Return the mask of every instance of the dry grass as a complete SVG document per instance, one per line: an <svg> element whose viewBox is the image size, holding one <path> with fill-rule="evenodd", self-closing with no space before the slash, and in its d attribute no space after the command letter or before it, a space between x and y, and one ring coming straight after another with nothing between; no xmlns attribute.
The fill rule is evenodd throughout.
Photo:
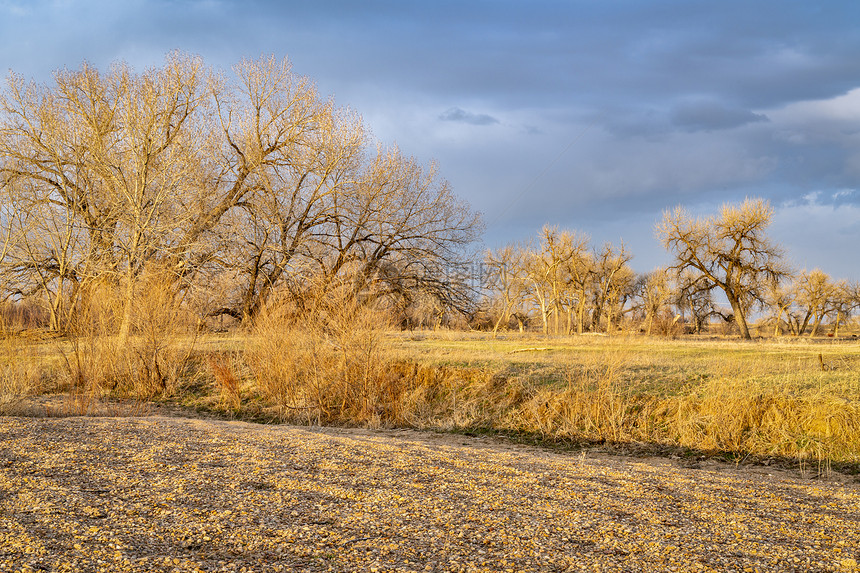
<svg viewBox="0 0 860 573"><path fill-rule="evenodd" d="M39 391L41 385L41 372L33 355L33 345L14 338L4 337L0 342L0 415L12 414L18 411L18 407L25 397Z"/></svg>
<svg viewBox="0 0 860 573"><path fill-rule="evenodd" d="M327 289L305 299L305 309L296 309L290 301L272 303L257 320L246 344L245 357L263 396L278 407L280 420L319 424L342 423L376 426L399 421L403 417L399 411L400 377L392 375L392 360L387 348L386 333L389 326L386 314L358 302L346 284L338 289Z"/></svg>
<svg viewBox="0 0 860 573"><path fill-rule="evenodd" d="M480 337L442 338L424 335L400 341L399 351L441 369L464 368L483 373L453 380L446 386L447 398L437 402L435 410L422 403L421 410L433 412L424 423L465 429L474 428L539 435L547 439L620 443L641 442L681 447L708 452L732 452L739 456L791 458L825 465L831 462L860 463L860 346L853 344L744 343L725 341L666 341L644 338L558 338L537 346L531 338L500 341L485 340ZM828 367L822 370L820 354Z"/></svg>
<svg viewBox="0 0 860 573"><path fill-rule="evenodd" d="M51 381L57 377L56 364L46 354L46 349L50 343L40 339L36 332L29 329L22 322L20 314L3 311L0 307L0 415L8 415L18 413L21 409L22 403L28 396L52 390Z"/></svg>
<svg viewBox="0 0 860 573"><path fill-rule="evenodd" d="M304 313L285 303L271 305L247 335L196 340L192 334L167 327L167 319L154 316L150 331L139 325L127 351L116 347L115 337L100 335L95 313L92 331L63 342L34 342L6 336L0 356L0 412L9 413L24 396L60 387L69 395L66 411L87 414L105 397L158 398L236 418L287 421L295 423L427 428L473 432L500 432L551 441L653 445L733 455L736 459L791 459L825 468L832 463L860 465L860 344L779 340L760 342L691 339L671 340L642 337L562 337L549 339L516 335L496 340L478 333L391 333L384 315L355 301L343 293L316 297Z"/></svg>
<svg viewBox="0 0 860 573"><path fill-rule="evenodd" d="M143 276L130 310L130 326L128 336L124 338L118 334L118 327L123 318L124 307L117 288L112 285L92 285L82 300L70 328L66 343L57 345L56 349L65 366L66 382L72 393L87 395L94 399L108 395L147 399L159 396L169 396L193 374L189 369L196 341L192 320L181 308L179 295L173 282L157 274Z"/></svg>
<svg viewBox="0 0 860 573"><path fill-rule="evenodd" d="M228 353L221 352L208 355L208 364L218 390L220 399L220 405L229 411L236 412L241 408L241 404L240 381L234 364L235 360L235 355Z"/></svg>
<svg viewBox="0 0 860 573"><path fill-rule="evenodd" d="M66 414L87 415L105 411L105 401L124 399L134 401L169 397L198 376L200 371L192 362L196 337L172 283L155 274L142 277L130 314L130 334L124 339L117 334L123 308L115 285L91 283L76 310L65 337L39 336L39 332L12 324L0 324L0 413L15 413L25 396L62 391L67 397L61 411Z"/></svg>

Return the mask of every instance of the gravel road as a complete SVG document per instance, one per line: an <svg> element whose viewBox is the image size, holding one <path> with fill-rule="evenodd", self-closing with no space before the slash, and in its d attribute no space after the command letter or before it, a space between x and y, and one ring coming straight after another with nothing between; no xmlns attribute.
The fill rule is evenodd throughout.
<svg viewBox="0 0 860 573"><path fill-rule="evenodd" d="M860 483L846 479L811 479L766 468L747 469L713 463L693 470L666 460L643 460L563 453L507 444L499 441L422 432L318 429L164 417L120 418L26 418L0 417L0 571L597 571L857 571L860 558Z"/></svg>

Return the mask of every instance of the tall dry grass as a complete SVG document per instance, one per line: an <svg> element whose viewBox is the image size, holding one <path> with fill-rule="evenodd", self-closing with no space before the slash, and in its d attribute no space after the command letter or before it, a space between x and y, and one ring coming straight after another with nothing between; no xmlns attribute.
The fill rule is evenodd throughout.
<svg viewBox="0 0 860 573"><path fill-rule="evenodd" d="M467 431L495 431L530 435L554 441L654 444L743 457L792 459L823 464L834 462L860 463L860 358L826 349L833 371L822 372L817 349L711 342L613 340L575 341L582 346L568 348L565 341L519 353L523 341L491 341L448 333L386 337L378 313L349 299L317 298L307 313L296 313L294 308L274 306L261 317L245 354L263 394L280 407L281 419L309 423L402 426Z"/></svg>
<svg viewBox="0 0 860 573"><path fill-rule="evenodd" d="M707 452L731 453L736 458L787 458L826 465L830 462L860 463L860 353L855 346L806 346L708 341L653 341L649 339L555 340L534 347L532 340L489 341L477 336L458 337L427 335L394 336L397 360L419 360L408 375L409 394L401 402L404 422L412 426L464 430L487 430L535 435L548 440L654 444Z"/></svg>
<svg viewBox="0 0 860 573"><path fill-rule="evenodd" d="M83 414L96 410L102 398L171 398L233 416L272 419L307 424L338 424L515 433L552 441L643 443L760 458L792 458L803 462L860 464L860 350L854 345L826 345L667 340L630 337L533 339L524 337L490 340L483 335L454 333L392 334L386 312L354 295L347 284L327 289L312 289L299 305L289 300L273 301L257 319L249 333L230 339L230 349L209 340L198 353L193 319L184 314L177 285L153 273L142 286L134 304L129 338L121 341L116 332L122 307L111 285L90 289L67 340L42 342L22 339L19 324L0 328L0 413L10 413L28 395L59 387L68 391L71 411Z"/></svg>
<svg viewBox="0 0 860 573"><path fill-rule="evenodd" d="M69 326L65 343L56 345L65 367L65 382L70 392L82 399L96 400L107 395L145 399L168 396L175 392L181 383L194 376L192 360L197 336L193 319L180 303L181 291L174 278L165 273L154 271L140 276L131 302L129 335L125 337L119 336L119 326L124 315L126 302L119 294L124 290L111 283L95 283L87 286Z"/></svg>
<svg viewBox="0 0 860 573"><path fill-rule="evenodd" d="M240 410L242 401L240 384L240 380L235 363L237 358L233 353L217 352L208 355L207 362L219 394L219 407L229 412L234 413Z"/></svg>
<svg viewBox="0 0 860 573"><path fill-rule="evenodd" d="M33 344L24 342L14 337L3 336L0 340L0 415L17 414L19 406L25 398L39 392L43 385L45 377L44 369L34 348Z"/></svg>
<svg viewBox="0 0 860 573"><path fill-rule="evenodd" d="M376 426L396 424L403 420L400 401L403 379L388 352L386 334L390 327L390 320L386 312L360 300L347 282L334 287L312 289L302 300L299 308L293 300L273 301L257 318L245 348L245 357L263 396L277 406L280 419L318 424L345 423Z"/></svg>

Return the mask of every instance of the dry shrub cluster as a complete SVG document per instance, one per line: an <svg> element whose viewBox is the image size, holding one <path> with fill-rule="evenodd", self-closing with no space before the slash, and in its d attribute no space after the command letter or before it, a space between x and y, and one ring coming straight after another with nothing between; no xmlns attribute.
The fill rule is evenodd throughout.
<svg viewBox="0 0 860 573"><path fill-rule="evenodd" d="M19 339L4 336L0 341L0 415L13 414L23 398L38 391L42 384L43 373L31 344L22 343Z"/></svg>
<svg viewBox="0 0 860 573"><path fill-rule="evenodd" d="M58 346L65 366L66 382L71 394L95 400L107 394L142 399L169 395L175 391L181 381L190 375L191 360L196 339L193 320L180 304L181 292L175 280L157 271L141 275L130 300L119 295L127 290L106 282L91 283L81 298L68 332L68 345ZM128 314L130 326L127 335L118 332L124 313Z"/></svg>
<svg viewBox="0 0 860 573"><path fill-rule="evenodd" d="M348 282L336 287L318 288L302 297L298 304L294 299L274 300L256 319L245 349L245 357L263 396L278 407L280 419L320 424L341 423L372 425L397 425L406 419L401 404L406 378L390 356L384 336L391 324L386 312L362 301Z"/></svg>
<svg viewBox="0 0 860 573"><path fill-rule="evenodd" d="M39 353L39 349L31 340L27 340L22 334L31 326L32 313L30 308L24 305L5 302L0 305L0 415L14 414L22 400L27 396L41 390L48 375Z"/></svg>
<svg viewBox="0 0 860 573"><path fill-rule="evenodd" d="M237 412L241 406L241 396L240 379L237 373L237 369L235 363L237 358L231 353L220 352L208 355L207 362L217 389L219 393L219 406L224 409L231 412Z"/></svg>

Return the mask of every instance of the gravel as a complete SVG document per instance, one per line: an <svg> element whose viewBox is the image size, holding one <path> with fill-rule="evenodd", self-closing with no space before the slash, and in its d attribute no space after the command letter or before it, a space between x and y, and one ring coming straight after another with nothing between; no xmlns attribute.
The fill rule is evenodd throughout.
<svg viewBox="0 0 860 573"><path fill-rule="evenodd" d="M754 470L710 463L695 470L668 460L637 459L548 451L491 440L422 432L304 428L178 418L0 418L0 571L601 571L860 571L860 485L849 479L815 479L762 467Z"/></svg>

